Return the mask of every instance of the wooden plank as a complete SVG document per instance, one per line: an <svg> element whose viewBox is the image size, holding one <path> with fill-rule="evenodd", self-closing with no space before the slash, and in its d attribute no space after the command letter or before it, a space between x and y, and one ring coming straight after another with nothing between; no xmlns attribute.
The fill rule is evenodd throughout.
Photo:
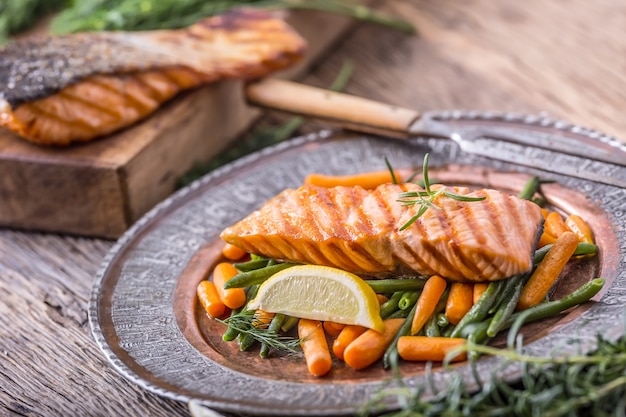
<svg viewBox="0 0 626 417"><path fill-rule="evenodd" d="M328 86L347 57L356 64L356 71L348 87L350 92L422 110L432 109L471 108L536 112L540 110L626 138L626 119L619 114L626 105L626 40L623 31L626 2L619 0L572 0L566 3L532 0L528 2L459 1L391 0L383 3L385 9L402 15L420 28L421 37L411 37L369 25L362 25L307 78L306 83ZM67 237L54 235L5 230L0 232L0 415L15 416L113 416L190 417L186 404L160 397L127 380L105 359L90 334L86 310L94 275L113 242L104 240ZM519 64L505 68L479 64L483 56ZM557 89L546 81L547 73L562 80ZM306 130L317 129L321 124L307 123ZM577 97L576 106L568 104L569 97Z"/></svg>
<svg viewBox="0 0 626 417"><path fill-rule="evenodd" d="M135 221L174 190L177 179L197 163L205 162L230 145L252 122L261 112L246 105L243 98L243 83L236 81L224 81L183 94L137 125L103 139L63 149L48 148L28 143L4 129L0 131L0 226L15 228L114 238L118 237ZM348 18L320 12L295 11L287 17L288 22L307 39L309 46L305 59L295 66L275 76L293 79L303 76L349 28L352 23Z"/></svg>

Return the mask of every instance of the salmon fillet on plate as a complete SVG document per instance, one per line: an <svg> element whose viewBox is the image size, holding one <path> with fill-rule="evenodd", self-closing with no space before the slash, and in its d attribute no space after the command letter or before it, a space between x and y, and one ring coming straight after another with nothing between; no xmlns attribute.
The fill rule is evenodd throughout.
<svg viewBox="0 0 626 417"><path fill-rule="evenodd" d="M165 102L182 91L224 79L257 79L297 62L303 55L306 48L306 42L279 17L269 12L249 9L241 9L203 20L185 29L136 32L116 32L82 33L56 37L40 37L13 42L0 49L0 124L29 141L49 145L66 145L76 142L85 142L129 126L151 114Z"/></svg>
<svg viewBox="0 0 626 417"><path fill-rule="evenodd" d="M404 230L398 230L418 212L419 206L407 206L398 202L399 193L423 190L417 185L409 183L399 185L388 183L369 191L360 187L323 187L305 185L297 189L288 189L271 199L259 209L221 233L222 239L251 253L279 260L330 266L367 276L425 276L439 275L450 280L479 282L499 280L530 271L532 267L532 257L543 222L541 210L538 205L501 191L486 189L471 191L467 188L449 187L450 191L470 197L486 197L480 201L463 202L439 194L433 203L440 209L430 208L410 226Z"/></svg>

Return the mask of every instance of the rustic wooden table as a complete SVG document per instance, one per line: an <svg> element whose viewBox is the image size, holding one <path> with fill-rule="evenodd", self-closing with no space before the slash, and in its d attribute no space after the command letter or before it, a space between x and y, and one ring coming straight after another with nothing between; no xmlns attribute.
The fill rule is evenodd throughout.
<svg viewBox="0 0 626 417"><path fill-rule="evenodd" d="M414 37L371 25L357 25L304 82L327 86L347 58L357 66L348 92L421 110L458 109L494 110L533 113L541 112L626 139L626 121L622 113L626 107L626 2L615 0L552 2L531 0L527 2L476 0L468 2L445 0L407 0L384 2L383 8L411 20L419 29L419 36ZM6 230L0 230L0 415L31 416L80 415L141 415L160 416L189 415L186 405L158 397L125 380L107 362L92 339L87 320L87 304L94 276L113 241Z"/></svg>

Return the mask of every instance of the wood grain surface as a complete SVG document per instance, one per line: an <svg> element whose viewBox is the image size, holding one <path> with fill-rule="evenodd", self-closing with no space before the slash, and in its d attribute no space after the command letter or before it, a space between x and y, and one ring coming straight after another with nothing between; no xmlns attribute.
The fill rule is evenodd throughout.
<svg viewBox="0 0 626 417"><path fill-rule="evenodd" d="M535 113L542 112L626 139L626 119L622 116L626 103L626 2L619 0L600 0L592 2L580 0L556 1L530 0L526 2L475 0L461 2L449 0L386 1L382 7L414 22L421 32L414 37L363 23L348 34L305 81L313 85L328 86L345 59L350 59L357 67L347 91L422 111L454 108ZM93 277L112 241L23 232L0 229L0 416L110 416L114 415L189 416L186 405L157 397L126 381L104 359L90 335L86 309ZM320 123L308 123L305 130L317 129Z"/></svg>
<svg viewBox="0 0 626 417"><path fill-rule="evenodd" d="M24 140L6 129L0 129L0 209L0 226L13 228L116 239L147 211L174 191L179 177L198 164L203 164L233 144L236 140L259 116L259 110L245 104L242 81L226 80L182 93L145 119L128 128L88 143L64 148L41 146ZM296 11L285 16L288 23L297 28L307 42L307 52L303 59L291 67L272 75L287 78L301 78L343 35L354 22L343 16L314 12Z"/></svg>

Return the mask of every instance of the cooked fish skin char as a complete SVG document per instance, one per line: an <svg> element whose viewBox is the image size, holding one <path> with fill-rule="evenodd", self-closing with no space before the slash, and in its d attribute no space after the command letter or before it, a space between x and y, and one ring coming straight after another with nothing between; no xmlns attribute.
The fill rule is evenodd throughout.
<svg viewBox="0 0 626 417"><path fill-rule="evenodd" d="M0 126L5 126L24 138L43 144L65 145L77 141L86 141L121 129L152 113L164 102L181 91L223 79L255 79L291 65L301 59L306 49L306 42L276 14L252 9L239 9L201 21L185 29L136 32L81 33L59 37L30 38L8 44L0 52Z"/></svg>
<svg viewBox="0 0 626 417"><path fill-rule="evenodd" d="M415 184L385 184L373 190L366 190L360 187L340 187L326 188L308 185L284 191L264 204L261 208L222 232L221 239L252 253L282 260L331 266L362 275L381 277L402 275L413 276L429 276L437 274L453 281L466 281L477 282L498 280L529 271L532 267L532 254L543 219L540 208L535 204L504 192L487 189L470 192L467 188L449 188L454 192L472 197L486 197L483 201L464 202L440 195L433 201L440 209L431 208L406 230L399 230L418 210L419 206L407 206L397 202L400 192L422 190Z"/></svg>

